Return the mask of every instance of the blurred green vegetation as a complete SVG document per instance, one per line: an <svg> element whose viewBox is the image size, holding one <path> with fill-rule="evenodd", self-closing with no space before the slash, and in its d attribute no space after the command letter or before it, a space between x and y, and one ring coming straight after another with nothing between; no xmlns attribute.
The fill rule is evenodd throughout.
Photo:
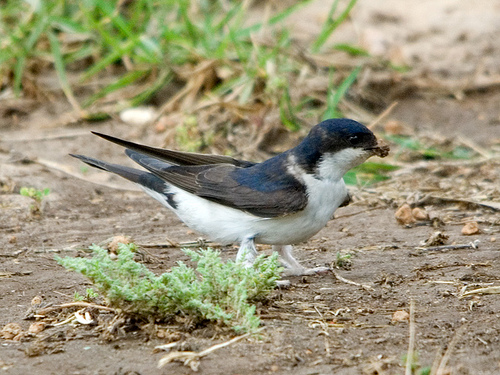
<svg viewBox="0 0 500 375"><path fill-rule="evenodd" d="M377 182L386 180L390 178L388 175L389 172L399 169L399 166L384 163L380 163L368 161L354 168L347 172L344 176L344 180L346 184L351 185L368 185Z"/></svg>
<svg viewBox="0 0 500 375"><path fill-rule="evenodd" d="M475 151L462 145L458 145L451 143L448 145L442 145L438 144L428 145L422 140L414 136L388 135L385 138L392 143L398 146L398 150L396 153L396 158L399 158L402 154L410 152L412 153L412 159L422 159L426 160L441 159L469 159L477 155Z"/></svg>
<svg viewBox="0 0 500 375"><path fill-rule="evenodd" d="M279 108L283 123L293 130L298 127L296 113L303 98L296 99L290 92L292 83L306 65L315 69L303 56L303 52L320 52L329 37L349 15L357 0L352 0L341 10L337 0L332 3L328 17L317 39L311 44L310 51L293 53L293 41L284 21L311 1L298 1L293 5L253 22L248 21L251 1L235 1L145 0L123 1L88 0L78 1L62 0L44 1L7 0L0 14L1 53L0 58L0 83L10 85L17 96L24 92L38 73L51 66L56 70L61 88L69 101L81 118L98 120L110 113L146 102L169 83L175 82L179 90L172 100L180 100L200 94L216 97L222 102L233 101L240 105L257 104ZM354 81L359 71L357 67L345 82L337 88L330 84L327 113L338 115L337 106L349 85ZM83 98L74 94L75 87L85 83L94 85L93 92ZM350 54L364 54L362 50L354 46L340 44L332 47Z"/></svg>
<svg viewBox="0 0 500 375"><path fill-rule="evenodd" d="M211 111L210 116L231 112L229 119L249 118L252 114L276 112L284 126L293 131L299 130L305 122L317 123L320 119L343 117L342 104L350 87L354 84L369 54L362 49L346 43L326 44L330 37L347 18L358 0L345 2L333 1L318 35L308 46L300 46L292 37L286 22L291 15L301 10L310 0L300 1L273 13L269 4L255 4L251 1L219 0L202 1L180 0L145 0L123 1L85 0L81 1L61 0L46 1L36 0L7 0L0 12L0 83L3 89L9 88L17 95L29 95L39 86L38 79L48 71L55 71L61 89L79 117L86 120L101 120L127 108L149 103L156 94L162 97L155 102L160 114L181 111L183 115L174 135L175 142L184 150L199 151L216 138L216 129L200 131L200 111ZM348 173L345 180L350 184L364 184L387 179L387 173L397 167L369 162ZM325 65L326 58L316 61L314 56L328 56L334 51L340 55L347 54L353 62L350 66L337 66L335 59ZM324 78L322 88L312 90L304 83ZM167 88L169 93L159 95ZM264 7L256 12L256 6Z"/></svg>

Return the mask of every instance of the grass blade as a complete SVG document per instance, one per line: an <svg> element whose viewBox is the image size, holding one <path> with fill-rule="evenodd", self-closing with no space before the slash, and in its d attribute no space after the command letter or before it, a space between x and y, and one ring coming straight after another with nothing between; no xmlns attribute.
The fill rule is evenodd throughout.
<svg viewBox="0 0 500 375"><path fill-rule="evenodd" d="M83 111L74 96L66 74L65 66L59 42L55 34L51 30L47 30L47 34L51 48L55 69L57 73L61 87L65 95L75 111L81 116L83 115Z"/></svg>
<svg viewBox="0 0 500 375"><path fill-rule="evenodd" d="M399 167L394 165L381 163L371 162L366 162L356 167L347 172L344 176L344 180L346 184L351 185L365 184L368 185L377 182L386 180L390 178L386 173L399 169Z"/></svg>
<svg viewBox="0 0 500 375"><path fill-rule="evenodd" d="M185 2L181 2L179 10L186 27L186 28L191 39L195 44L198 40L198 34L197 30L195 26L191 21L189 15L187 11L187 5L189 5Z"/></svg>
<svg viewBox="0 0 500 375"><path fill-rule="evenodd" d="M110 65L121 59L123 55L125 55L131 51L135 46L135 42L131 40L127 40L119 46L116 47L116 49L103 58L96 64L94 65L83 74L81 81L86 80L93 76Z"/></svg>
<svg viewBox="0 0 500 375"><path fill-rule="evenodd" d="M293 112L293 110L290 95L288 89L285 89L280 104L279 108L280 112L280 118L283 124L287 128L292 131L296 131L300 129L300 125L298 125L297 121Z"/></svg>
<svg viewBox="0 0 500 375"><path fill-rule="evenodd" d="M282 22L292 14L303 7L308 4L312 0L304 0L306 1L301 1L287 8L273 17L271 17L267 23L269 25L273 25ZM237 38L247 37L253 32L260 30L264 24L262 23L257 23L236 32Z"/></svg>
<svg viewBox="0 0 500 375"><path fill-rule="evenodd" d="M149 72L148 70L140 70L136 71L132 71L119 78L118 80L108 85L92 96L84 102L83 107L88 107L96 101L115 91L123 88L134 83L136 81L140 79L145 77Z"/></svg>
<svg viewBox="0 0 500 375"><path fill-rule="evenodd" d="M334 49L336 50L345 52L352 56L369 56L369 52L363 48L354 46L350 44L341 43L333 46Z"/></svg>
<svg viewBox="0 0 500 375"><path fill-rule="evenodd" d="M342 115L338 110L338 105L350 87L356 80L358 75L361 70L361 66L358 66L348 75L335 91L330 86L327 96L327 109L323 116L323 120L340 117Z"/></svg>
<svg viewBox="0 0 500 375"><path fill-rule="evenodd" d="M25 42L23 44L23 40L15 40L14 35L16 35L16 32L12 34L11 39L11 43L16 44L20 44L22 56L14 56L16 60L14 68L14 83L13 88L16 96L20 94L22 89L22 81L24 70L26 63L27 59L32 52L36 43L39 39L47 27L48 22L46 17L40 17L36 22L32 29L32 30ZM21 28L22 28L26 25L22 25Z"/></svg>
<svg viewBox="0 0 500 375"><path fill-rule="evenodd" d="M26 62L26 55L25 55L18 57L14 68L14 76L13 89L16 96L20 95L22 87L22 82L23 74Z"/></svg>
<svg viewBox="0 0 500 375"><path fill-rule="evenodd" d="M313 53L318 53L321 48L326 42L331 35L335 30L339 26L343 23L350 13L352 9L357 2L357 0L351 0L346 7L342 12L337 19L333 20L332 17L335 10L337 6L338 0L336 0L332 6L331 11L330 9L329 17L325 23L322 30L317 38L314 42L311 49Z"/></svg>
<svg viewBox="0 0 500 375"><path fill-rule="evenodd" d="M130 106L136 106L143 103L147 100L155 93L170 82L174 76L170 70L164 70L159 76L153 84L145 90L130 100L129 103Z"/></svg>
<svg viewBox="0 0 500 375"><path fill-rule="evenodd" d="M236 16L243 10L242 3L237 3L230 9L222 19L222 20L215 25L215 30L221 30L228 25L235 16Z"/></svg>
<svg viewBox="0 0 500 375"><path fill-rule="evenodd" d="M109 2L105 1L98 1L98 8L110 19L112 23L115 27L122 35L125 39L134 41L141 50L147 55L149 60L153 61L155 58L154 54L151 53L151 49L142 43L140 39L140 33L132 29L130 21L128 22L120 15L117 9L113 8Z"/></svg>

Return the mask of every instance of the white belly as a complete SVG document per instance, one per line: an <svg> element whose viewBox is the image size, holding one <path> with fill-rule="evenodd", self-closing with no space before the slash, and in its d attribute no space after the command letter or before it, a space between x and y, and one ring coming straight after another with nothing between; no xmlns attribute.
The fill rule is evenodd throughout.
<svg viewBox="0 0 500 375"><path fill-rule="evenodd" d="M279 245L293 244L305 241L322 229L332 217L334 212L344 200L347 191L343 180L331 181L325 181L317 180L311 177L306 183L309 191L315 191L308 198L308 204L302 211L282 217L274 218L263 218L203 199L173 186L169 187L169 192L175 194L176 209L172 209L161 194L145 189L147 193L175 212L183 222L191 228L205 235L212 240L221 243L233 243L240 242L246 238L255 238L256 243Z"/></svg>

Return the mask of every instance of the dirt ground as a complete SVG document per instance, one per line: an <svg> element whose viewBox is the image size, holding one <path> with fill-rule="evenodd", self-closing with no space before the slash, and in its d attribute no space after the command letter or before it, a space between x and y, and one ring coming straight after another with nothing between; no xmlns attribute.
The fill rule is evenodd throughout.
<svg viewBox="0 0 500 375"><path fill-rule="evenodd" d="M498 88L500 44L498 40L500 1L483 1L475 5L474 16L482 21L474 23L468 18L469 4L446 1L413 2L390 1L378 2L377 9L367 1L361 1L344 35L354 35L359 39L367 29L375 29L391 42L365 41L396 51L395 56L415 65L412 91L394 89L384 99L400 101L389 118L403 123L415 132L433 132L451 138L460 137L482 154L473 160L455 161L405 162L385 183L353 190L355 203L340 209L328 226L306 243L296 246L297 258L307 265L330 265L339 254L352 254L350 266L334 271L353 284L332 275L291 278L291 288L275 291L269 304L258 307L264 328L260 338L245 339L201 359L200 374L402 374L410 338L409 321L393 319L395 311L410 312L410 301L414 300L415 346L421 367L437 364L448 348L441 374L500 374L500 297L496 294L463 294L483 287L500 286L500 160L490 154L500 143L500 92ZM198 236L158 203L113 175L91 171L82 174L78 162L70 158L67 153L80 153L115 162L130 163L120 148L88 134L91 129L124 137L133 132L130 126L115 120L101 123L60 126L60 116L70 108L63 102L35 104L18 121L16 126L10 126L12 111L0 111L0 217L0 327L15 321L26 331L33 321L24 319L34 297L38 296L48 303L57 304L71 301L75 291L82 293L92 284L77 273L67 271L55 262L54 255L83 256L82 249L121 233L130 236L147 252L146 265L159 274L186 257L178 247L166 248L154 245L197 240ZM192 374L192 370L176 362L158 370L157 363L164 353L154 351L155 346L181 340L183 350L199 351L232 338L227 332L199 329L188 333L173 327L155 327L168 335L161 338L151 330L135 330L112 342L106 342L89 326L59 325L20 341L0 340L0 368L7 374ZM406 201L427 211L431 218L406 227L396 221L395 212ZM21 186L50 187L40 217L30 214L31 199L17 194ZM418 249L437 230L448 236L449 249ZM465 223L476 222L481 231L473 235L461 234ZM306 10L311 20L320 17L321 5ZM467 64L448 64L445 60L468 56ZM225 259L236 256L236 248L221 248ZM429 51L429 43L441 48L438 58ZM478 40L484 41L490 49L477 51ZM155 144L151 133L138 141ZM420 47L423 51L418 61L410 59ZM479 81L457 79L469 73ZM457 246L477 241L477 248ZM428 43L423 45L422 36L428 35Z"/></svg>

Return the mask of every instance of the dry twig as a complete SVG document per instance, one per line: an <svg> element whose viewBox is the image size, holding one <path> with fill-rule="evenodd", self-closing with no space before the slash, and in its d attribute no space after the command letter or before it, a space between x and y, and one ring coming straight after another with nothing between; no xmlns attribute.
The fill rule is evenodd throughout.
<svg viewBox="0 0 500 375"><path fill-rule="evenodd" d="M178 351L172 352L161 358L158 364L158 369L169 363L174 361L178 361L183 362L184 366L189 366L193 371L197 371L200 363L201 358L208 355L217 350L230 345L237 342L244 338L248 337L252 333L249 333L236 337L230 340L210 347L198 353L189 351ZM262 331L266 327L264 327L257 331L258 332Z"/></svg>
<svg viewBox="0 0 500 375"><path fill-rule="evenodd" d="M95 304L86 302L70 302L72 303L67 303L59 305L48 307L37 311L37 315L45 315L51 312L59 310L66 308L77 307L87 307L94 308L111 312L116 313L116 310L112 308L105 306Z"/></svg>
<svg viewBox="0 0 500 375"><path fill-rule="evenodd" d="M433 195L427 195L416 203L415 202L415 206L436 205L458 204L462 204L467 206L471 208L478 208L476 209L486 208L495 211L500 211L500 202L491 202L475 201L467 199L455 198L442 197Z"/></svg>
<svg viewBox="0 0 500 375"><path fill-rule="evenodd" d="M374 289L374 288L370 286L365 284L361 284L345 278L343 277L333 270L331 270L336 279L347 284L354 285L363 288L363 289L373 291Z"/></svg>
<svg viewBox="0 0 500 375"><path fill-rule="evenodd" d="M395 101L387 108L369 124L367 126L369 129L373 129L382 119L389 115L398 104L398 103L399 102Z"/></svg>
<svg viewBox="0 0 500 375"><path fill-rule="evenodd" d="M416 330L415 327L414 306L415 304L413 299L410 300L409 335L409 340L407 356L406 361L405 375L412 375L412 369L414 361L415 339Z"/></svg>
<svg viewBox="0 0 500 375"><path fill-rule="evenodd" d="M447 245L428 247L416 247L415 250L424 251L445 251L449 250L466 249L477 249L480 242L479 240L474 240L476 241L471 242L468 244L461 244Z"/></svg>
<svg viewBox="0 0 500 375"><path fill-rule="evenodd" d="M430 375L442 375L446 374L446 367L454 349L460 338L467 328L466 323L458 329L453 337L449 343L446 351L439 362L436 360L433 365L433 367L430 372Z"/></svg>
<svg viewBox="0 0 500 375"><path fill-rule="evenodd" d="M0 272L0 278L9 278L13 276L24 276L32 274L33 271L19 271L15 272Z"/></svg>
<svg viewBox="0 0 500 375"><path fill-rule="evenodd" d="M491 286L489 287L479 288L463 293L461 297L478 294L500 294L500 286Z"/></svg>
<svg viewBox="0 0 500 375"><path fill-rule="evenodd" d="M91 134L87 129L83 131L79 130L74 132L67 132L60 134L47 134L39 136L35 136L31 135L28 137L24 136L15 138L2 139L3 142L11 143L18 142L30 142L47 141L64 139L81 137L82 136L87 136Z"/></svg>
<svg viewBox="0 0 500 375"><path fill-rule="evenodd" d="M189 248L194 247L196 248L209 246L213 248L217 248L223 246L218 243L207 240L200 238L196 241L179 242L179 244L173 240L166 238L168 243L158 244L153 243L147 244L136 244L140 247L145 248Z"/></svg>

